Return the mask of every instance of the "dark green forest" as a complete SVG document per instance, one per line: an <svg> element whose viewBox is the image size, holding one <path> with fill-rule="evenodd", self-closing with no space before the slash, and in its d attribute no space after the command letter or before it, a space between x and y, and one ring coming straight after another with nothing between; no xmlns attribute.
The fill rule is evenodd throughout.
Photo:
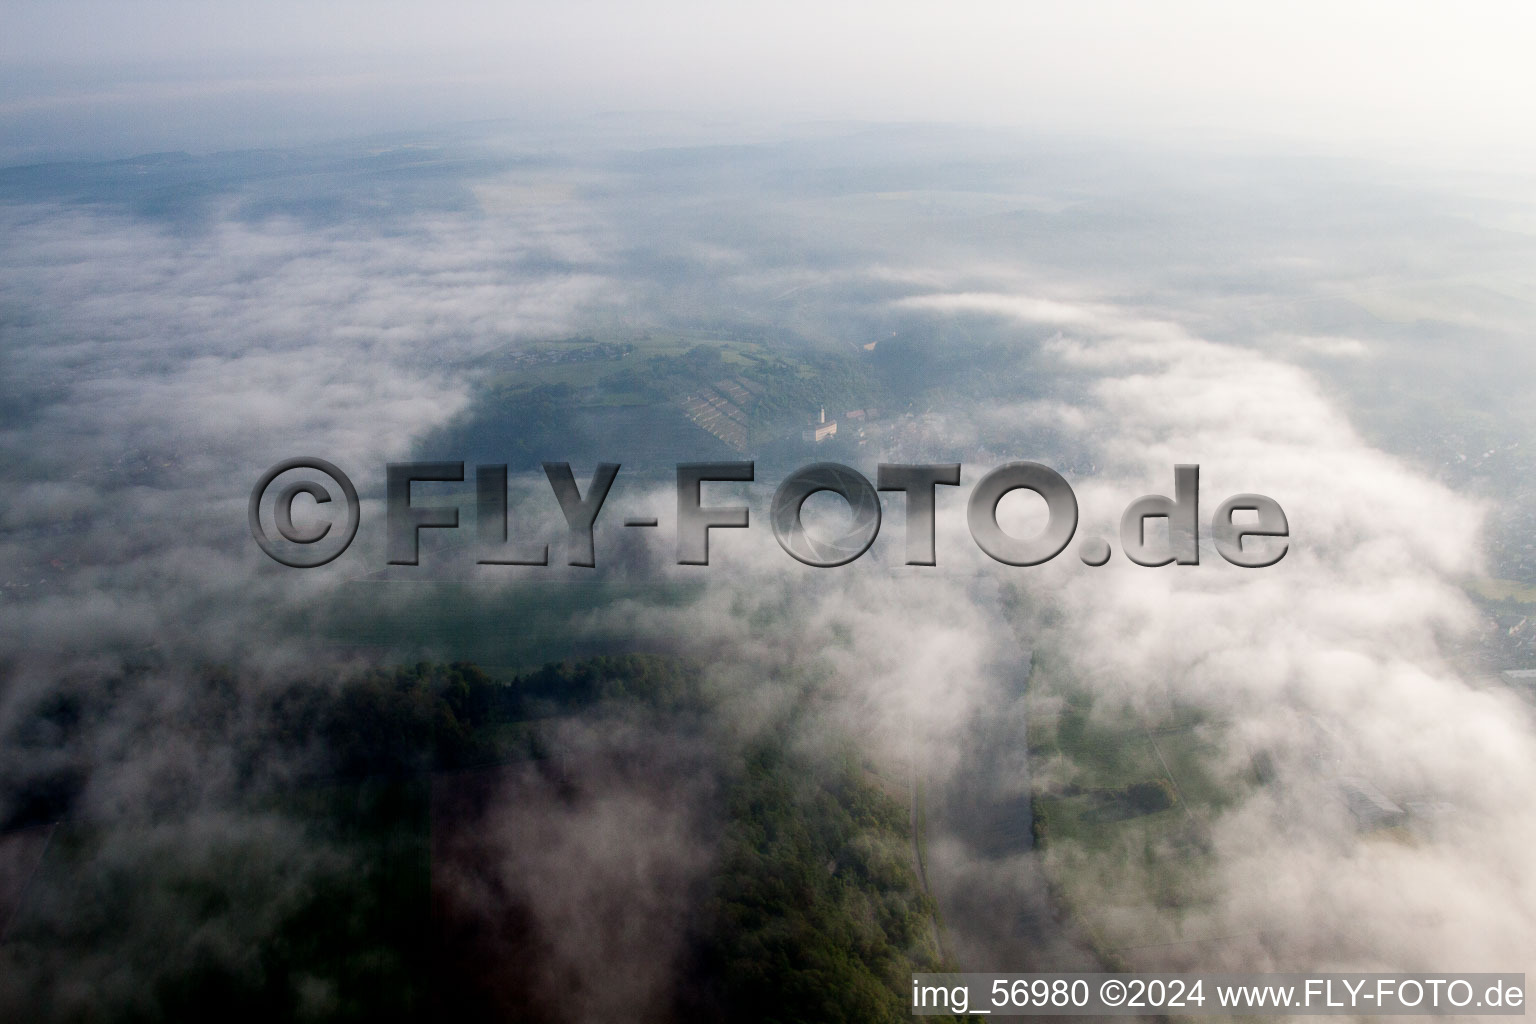
<svg viewBox="0 0 1536 1024"><path fill-rule="evenodd" d="M883 790L847 740L812 741L794 704L749 732L725 725L698 665L656 656L616 656L553 664L501 680L470 664L430 664L366 671L329 686L306 680L252 689L226 670L201 673L168 720L152 723L141 741L191 747L221 783L203 794L171 786L149 811L119 816L87 797L129 766L38 756L28 763L53 766L7 782L7 836L47 830L46 854L9 918L0 952L0 1006L47 1006L57 1020L561 1020L560 1008L538 993L539 943L519 930L520 907L509 904L501 926L511 937L489 954L479 925L458 919L437 878L446 833L481 827L469 807L477 786L508 772L543 781L558 800L580 801L581 752L564 745L560 723L623 721L642 734L694 737L710 779L703 840L709 866L690 903L671 1002L636 1019L750 1021L895 1021L904 1018L911 971L942 969L933 907L912 870L908 804ZM48 699L13 740L23 747L69 749L71 735L101 725L117 702L146 684L152 668ZM79 1000L48 1005L41 996L74 989Z"/></svg>

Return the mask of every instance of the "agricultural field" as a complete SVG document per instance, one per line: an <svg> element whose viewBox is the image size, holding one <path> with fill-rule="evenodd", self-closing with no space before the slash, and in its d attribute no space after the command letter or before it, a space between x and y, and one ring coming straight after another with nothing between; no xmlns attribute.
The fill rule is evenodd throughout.
<svg viewBox="0 0 1536 1024"><path fill-rule="evenodd" d="M1119 970L1137 965L1136 951L1143 947L1188 944L1192 950L1213 937L1183 926L1208 900L1210 857L1207 838L1210 821L1257 780L1252 776L1235 782L1216 777L1218 722L1196 709L1173 706L1156 715L1139 713L1100 680L1091 687L1072 679L1038 652L1027 696L1034 843L1042 859L1052 896L1087 935L1100 959Z"/></svg>

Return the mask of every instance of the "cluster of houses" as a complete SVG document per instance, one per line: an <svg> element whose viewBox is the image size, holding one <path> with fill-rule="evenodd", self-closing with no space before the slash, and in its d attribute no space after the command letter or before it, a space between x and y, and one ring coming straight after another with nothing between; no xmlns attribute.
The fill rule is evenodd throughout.
<svg viewBox="0 0 1536 1024"><path fill-rule="evenodd" d="M838 420L827 418L825 407L821 407L818 417L813 417L803 433L804 440L813 443L819 443L835 436L838 431ZM875 417L876 410L857 409L844 413L844 419L846 423L862 425L866 421Z"/></svg>

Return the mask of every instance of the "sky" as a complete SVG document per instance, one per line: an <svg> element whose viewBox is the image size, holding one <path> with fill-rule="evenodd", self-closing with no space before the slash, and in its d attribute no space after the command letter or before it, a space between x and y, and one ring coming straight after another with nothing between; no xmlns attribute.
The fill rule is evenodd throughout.
<svg viewBox="0 0 1536 1024"><path fill-rule="evenodd" d="M0 153L6 163L139 144L187 149L288 143L321 136L503 117L556 118L641 109L663 110L711 120L913 120L969 123L1216 146L1264 144L1446 165L1524 169L1536 168L1536 64L1536 11L1523 4L1307 3L1279 5L1088 3L621 4L210 3L67 1L5 4L0 77L0 123L12 140Z"/></svg>

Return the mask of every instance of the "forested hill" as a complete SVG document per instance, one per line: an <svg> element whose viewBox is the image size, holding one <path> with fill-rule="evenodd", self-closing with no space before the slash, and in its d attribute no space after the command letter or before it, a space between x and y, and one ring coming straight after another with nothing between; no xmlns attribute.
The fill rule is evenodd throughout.
<svg viewBox="0 0 1536 1024"><path fill-rule="evenodd" d="M628 1007L620 1020L904 1021L910 972L940 968L930 902L912 871L908 804L882 787L850 743L810 726L794 700L749 730L726 720L697 665L648 655L556 663L511 679L495 679L471 664L427 664L361 673L338 684L248 688L228 673L210 670L188 686L153 734L170 749L194 748L209 779L167 789L151 820L115 816L92 797L122 765L71 761L72 737L153 681L147 668L39 705L28 733L39 769L6 783L7 837L47 835L43 856L13 908L0 952L0 1005L27 1005L68 976L80 981L81 1005L54 1004L55 1017L138 1020L568 1020Z"/></svg>

